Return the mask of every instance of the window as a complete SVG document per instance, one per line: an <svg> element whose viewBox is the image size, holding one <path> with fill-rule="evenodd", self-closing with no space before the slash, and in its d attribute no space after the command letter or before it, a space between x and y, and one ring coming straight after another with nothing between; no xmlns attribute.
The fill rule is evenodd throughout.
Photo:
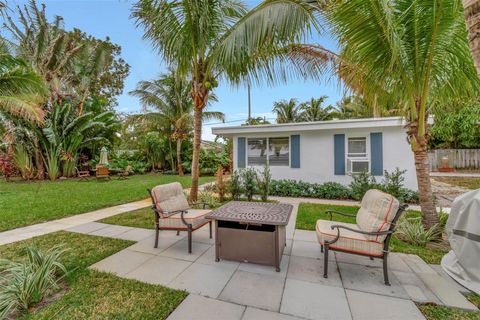
<svg viewBox="0 0 480 320"><path fill-rule="evenodd" d="M248 138L247 157L249 166L262 166L266 165L273 166L289 166L289 159L290 155L289 144L289 137L280 137L276 138Z"/></svg>
<svg viewBox="0 0 480 320"><path fill-rule="evenodd" d="M367 154L367 142L366 137L353 137L348 139L347 162L347 168L348 172L353 173L369 172L369 160Z"/></svg>
<svg viewBox="0 0 480 320"><path fill-rule="evenodd" d="M355 137L353 138L348 138L348 157L366 157L367 154L366 149L367 151L366 141L366 137Z"/></svg>
<svg viewBox="0 0 480 320"><path fill-rule="evenodd" d="M248 139L248 146L247 153L248 161L248 165L262 166L267 164L267 138L255 138L253 139Z"/></svg>
<svg viewBox="0 0 480 320"><path fill-rule="evenodd" d="M269 166L289 166L289 137L283 137L281 138L269 138Z"/></svg>

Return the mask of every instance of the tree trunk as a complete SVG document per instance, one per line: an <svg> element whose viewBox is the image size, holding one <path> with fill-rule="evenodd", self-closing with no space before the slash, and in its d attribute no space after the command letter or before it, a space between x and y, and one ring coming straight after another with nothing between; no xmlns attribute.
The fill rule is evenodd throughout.
<svg viewBox="0 0 480 320"><path fill-rule="evenodd" d="M197 201L198 190L199 170L199 161L201 141L202 121L202 109L195 107L194 112L194 128L193 149L192 166L191 170L192 178L192 183L190 193L190 201L193 202Z"/></svg>
<svg viewBox="0 0 480 320"><path fill-rule="evenodd" d="M422 210L422 222L425 229L429 229L438 223L438 216L436 211L436 207L434 202L429 171L429 162L427 150L426 148L418 148L413 151L415 160L416 172L419 193L421 212Z"/></svg>
<svg viewBox="0 0 480 320"><path fill-rule="evenodd" d="M468 40L471 54L478 74L480 75L480 0L463 0L464 12L466 21L466 25L468 33Z"/></svg>
<svg viewBox="0 0 480 320"><path fill-rule="evenodd" d="M183 176L184 175L182 162L181 155L181 149L182 141L181 139L177 139L176 142L176 147L177 165L177 171L179 176Z"/></svg>

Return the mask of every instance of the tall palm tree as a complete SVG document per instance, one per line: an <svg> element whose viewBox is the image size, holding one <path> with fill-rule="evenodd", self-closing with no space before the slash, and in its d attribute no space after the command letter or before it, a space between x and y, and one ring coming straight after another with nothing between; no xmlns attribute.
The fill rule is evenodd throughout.
<svg viewBox="0 0 480 320"><path fill-rule="evenodd" d="M363 98L357 95L351 95L344 97L336 103L335 112L335 117L342 119L361 118L368 118L373 117L373 113L371 108L369 108Z"/></svg>
<svg viewBox="0 0 480 320"><path fill-rule="evenodd" d="M330 2L326 16L332 27L332 32L339 39L344 70L342 74L347 84L371 103L375 97L382 99L394 99L401 108L406 119L407 136L414 155L424 228L430 228L438 222L429 175L429 167L427 151L429 136L429 126L428 121L431 108L439 102L448 102L453 97L466 97L478 94L480 88L479 81L469 50L462 8L458 0L378 0L374 1L356 0Z"/></svg>
<svg viewBox="0 0 480 320"><path fill-rule="evenodd" d="M5 111L11 114L39 122L43 120L44 113L41 107L43 100L42 95L45 93L43 81L32 69L27 63L20 59L15 58L7 52L5 47L0 44L0 108Z"/></svg>
<svg viewBox="0 0 480 320"><path fill-rule="evenodd" d="M286 77L289 73L285 70L280 71L271 54L290 43L301 41L309 30L308 26L314 19L314 4L305 1L293 0L268 0L249 11L243 3L237 0L175 0L171 1L157 0L141 0L133 6L132 16L140 27L144 27L144 38L149 39L167 63L177 66L180 73L191 74L192 80L191 94L194 106L194 133L192 167L192 185L190 195L190 200L196 200L198 191L199 161L202 121L202 114L212 91L218 84L218 80L226 79L236 84L264 78L272 82Z"/></svg>
<svg viewBox="0 0 480 320"><path fill-rule="evenodd" d="M157 79L152 81L139 81L137 88L128 94L138 97L147 112L143 117L148 120L156 122L170 134L170 138L176 142L177 171L180 176L184 176L181 157L182 141L186 139L191 133L193 120L193 102L190 94L191 90L191 82L174 71L170 71L170 73L162 75ZM206 111L202 113L202 120L216 119L224 122L224 114L220 112L212 112ZM155 111L149 111L153 108Z"/></svg>
<svg viewBox="0 0 480 320"><path fill-rule="evenodd" d="M276 115L276 119L277 123L286 123L299 122L300 118L300 109L298 103L298 99L293 98L289 100L283 100L275 102L272 110Z"/></svg>
<svg viewBox="0 0 480 320"><path fill-rule="evenodd" d="M329 106L323 107L324 102L329 97L325 96L322 96L317 99L313 98L309 101L300 104L299 108L301 111L300 117L301 121L311 122L312 121L321 121L328 120L332 119L332 115L333 115L332 111L334 110L333 106Z"/></svg>
<svg viewBox="0 0 480 320"><path fill-rule="evenodd" d="M470 49L474 62L477 72L480 75L480 18L480 0L463 0L464 12L467 27L468 35L468 40Z"/></svg>

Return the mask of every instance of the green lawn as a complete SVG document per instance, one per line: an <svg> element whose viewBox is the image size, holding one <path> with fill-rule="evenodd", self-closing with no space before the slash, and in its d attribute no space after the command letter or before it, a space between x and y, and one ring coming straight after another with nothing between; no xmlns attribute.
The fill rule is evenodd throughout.
<svg viewBox="0 0 480 320"><path fill-rule="evenodd" d="M299 207L296 224L296 229L315 230L315 224L318 219L322 219L329 220L329 215L324 211L331 209L350 214L356 214L358 210L358 207L352 206L340 206L316 204L305 203L301 203ZM390 244L391 251L415 254L419 256L428 263L433 264L439 264L442 257L448 251L439 249L434 249L416 246L397 239L394 235ZM355 219L338 215L334 215L333 220L342 222L355 223ZM420 215L421 212L409 210L406 215L411 217Z"/></svg>
<svg viewBox="0 0 480 320"><path fill-rule="evenodd" d="M0 232L19 227L43 222L107 207L142 199L148 197L146 189L161 184L178 181L185 187L190 187L191 177L187 176L182 177L170 175L148 174L131 176L126 180L118 180L114 178L110 181L97 182L94 178L87 182L82 182L74 179L52 182L48 181L24 182L14 182L10 183L0 182ZM200 177L200 184L215 180L212 177Z"/></svg>
<svg viewBox="0 0 480 320"><path fill-rule="evenodd" d="M470 312L448 307L440 306L433 304L418 304L419 308L428 320L446 320L444 319L453 320L480 320L480 312ZM475 294L471 294L466 297L474 304L480 309L480 296Z"/></svg>
<svg viewBox="0 0 480 320"><path fill-rule="evenodd" d="M145 208L120 214L107 218L103 219L98 222L116 225L126 226L133 227L149 229L154 229L154 214L151 208Z"/></svg>
<svg viewBox="0 0 480 320"><path fill-rule="evenodd" d="M146 284L138 281L120 278L110 274L87 269L88 266L129 246L135 242L116 239L106 238L66 232L59 232L7 245L0 246L0 257L17 260L25 259L25 247L34 242L39 248L48 248L63 242L70 249L62 259L67 268L74 271L66 278L67 291L60 298L33 312L22 317L22 319L165 319L181 302L187 296L187 292L170 289L162 286Z"/></svg>
<svg viewBox="0 0 480 320"><path fill-rule="evenodd" d="M434 180L441 182L447 183L455 186L459 186L468 189L479 189L480 187L480 178L470 177L433 177Z"/></svg>

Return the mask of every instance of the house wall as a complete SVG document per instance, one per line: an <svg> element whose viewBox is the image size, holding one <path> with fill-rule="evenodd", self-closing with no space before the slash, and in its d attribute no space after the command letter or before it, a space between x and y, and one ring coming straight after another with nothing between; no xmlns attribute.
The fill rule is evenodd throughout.
<svg viewBox="0 0 480 320"><path fill-rule="evenodd" d="M346 185L350 183L352 179L348 174L344 175L334 175L334 134L345 134L345 138L352 137L359 137L363 136L367 137L367 146L368 158L370 158L370 133L377 132L382 132L383 140L383 169L391 172L397 167L403 170L407 170L404 175L405 179L405 187L415 190L418 189L417 185L413 154L409 145L406 139L406 135L402 127L388 127L384 128L366 128L360 129L326 130L280 133L246 134L233 135L233 140L234 146L233 151L234 169L237 169L238 150L237 145L237 141L238 137L254 138L273 137L283 137L298 134L300 135L300 168L291 168L288 166L269 166L274 179L291 179L300 180L313 183L336 182ZM377 181L381 181L383 176L376 176ZM262 167L256 167L258 170Z"/></svg>

